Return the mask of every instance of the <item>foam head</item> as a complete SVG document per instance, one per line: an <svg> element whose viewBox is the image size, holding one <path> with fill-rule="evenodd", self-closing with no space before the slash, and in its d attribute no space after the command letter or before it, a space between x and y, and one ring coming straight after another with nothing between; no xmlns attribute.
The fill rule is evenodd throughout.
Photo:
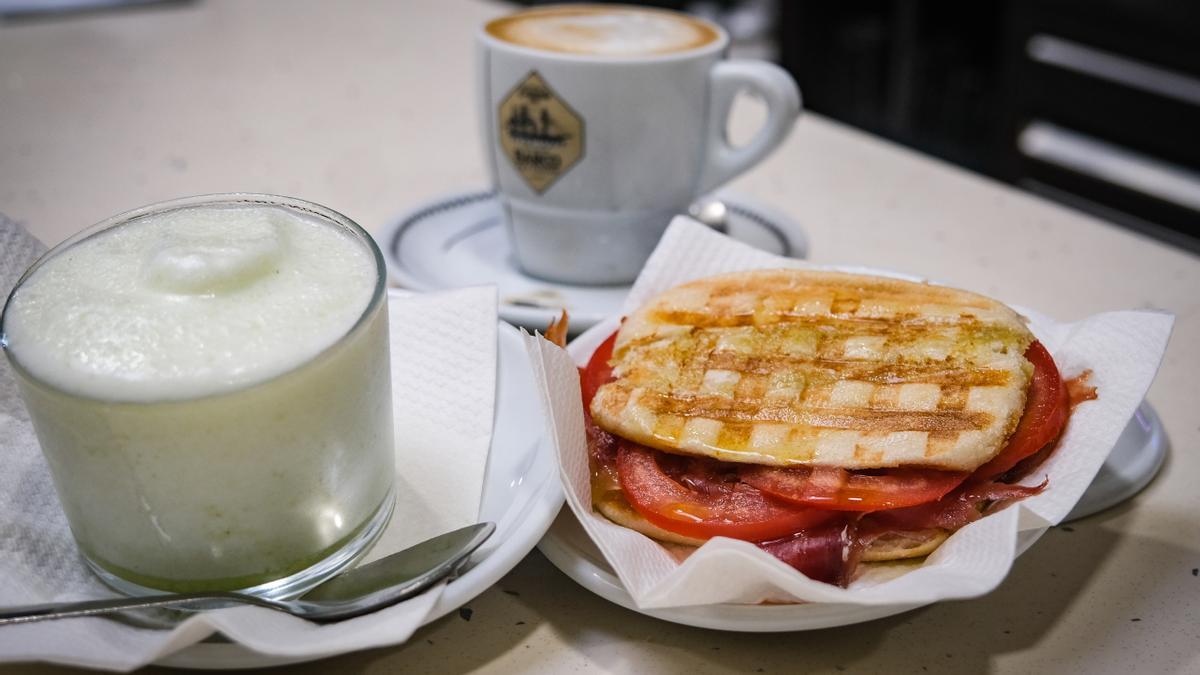
<svg viewBox="0 0 1200 675"><path fill-rule="evenodd" d="M496 38L529 48L568 53L615 57L646 56L691 50L715 42L719 37L718 32L707 23L682 14L666 11L615 6L565 6L531 10L507 16L490 22L486 27L487 32Z"/></svg>

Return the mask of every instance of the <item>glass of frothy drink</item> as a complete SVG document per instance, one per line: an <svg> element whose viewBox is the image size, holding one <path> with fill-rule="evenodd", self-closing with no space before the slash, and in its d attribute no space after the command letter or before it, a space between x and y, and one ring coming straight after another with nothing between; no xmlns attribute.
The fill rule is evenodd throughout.
<svg viewBox="0 0 1200 675"><path fill-rule="evenodd" d="M87 564L109 585L130 595L167 591L239 590L274 598L300 594L356 560L382 532L393 505L394 460L385 275L381 254L369 235L342 214L302 200L264 195L229 194L179 199L138 209L104 221L52 249L22 276L0 316L0 337L15 374L72 531Z"/></svg>

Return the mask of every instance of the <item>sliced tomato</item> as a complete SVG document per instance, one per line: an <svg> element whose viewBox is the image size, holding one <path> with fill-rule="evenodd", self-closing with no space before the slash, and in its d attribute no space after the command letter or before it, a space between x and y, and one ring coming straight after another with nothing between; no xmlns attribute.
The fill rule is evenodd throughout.
<svg viewBox="0 0 1200 675"><path fill-rule="evenodd" d="M980 482L1003 475L1025 458L1034 454L1058 438L1067 420L1069 409L1067 391L1052 357L1040 342L1035 341L1028 348L1024 356L1034 364L1034 372L1028 392L1024 414L1005 448L996 457L977 469L971 477L972 482Z"/></svg>
<svg viewBox="0 0 1200 675"><path fill-rule="evenodd" d="M736 480L736 474L726 480L688 458L663 458L685 465L677 480L667 473L660 464L657 451L626 441L618 441L617 466L621 487L630 504L650 522L671 532L700 539L722 536L756 542L777 539L826 522L838 516L835 512L797 507L772 500L756 489Z"/></svg>
<svg viewBox="0 0 1200 675"><path fill-rule="evenodd" d="M614 333L601 343L593 353L586 367L581 370L581 385L584 409L588 410L597 390L604 384L614 379L612 375L613 370L609 362L611 360L617 332Z"/></svg>
<svg viewBox="0 0 1200 675"><path fill-rule="evenodd" d="M739 472L742 481L775 498L816 508L851 511L873 511L909 507L935 501L950 492L967 478L968 473L914 468L889 469L877 472L856 472L834 467L807 467L783 468L753 465L745 465Z"/></svg>

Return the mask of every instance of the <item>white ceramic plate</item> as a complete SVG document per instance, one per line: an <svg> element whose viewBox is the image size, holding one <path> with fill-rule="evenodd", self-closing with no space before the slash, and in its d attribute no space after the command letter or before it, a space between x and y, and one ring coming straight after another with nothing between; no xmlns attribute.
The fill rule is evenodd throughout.
<svg viewBox="0 0 1200 675"><path fill-rule="evenodd" d="M500 204L492 192L456 192L421 205L395 219L380 231L378 239L393 282L407 288L426 291L496 283L500 297L500 317L516 325L541 330L565 308L569 311L572 333L580 332L620 310L630 286L625 285L603 286L579 286L549 282L524 275L514 260ZM733 193L721 192L714 195L728 206L728 235L776 255L803 259L807 253L807 242L800 227L793 220L768 206Z"/></svg>
<svg viewBox="0 0 1200 675"><path fill-rule="evenodd" d="M497 531L472 558L472 568L449 584L425 622L429 623L462 606L494 584L527 555L547 530L563 502L554 450L543 432L544 420L527 353L516 329L502 323L498 332L498 362L495 425L482 496L480 519L497 523ZM161 660L157 664L191 668L224 669L275 666L334 655L300 659L266 656L230 642L202 642Z"/></svg>
<svg viewBox="0 0 1200 675"><path fill-rule="evenodd" d="M602 597L626 608L659 619L684 625L738 632L777 632L811 630L860 623L909 611L924 606L920 604L876 606L818 603L770 605L723 604L648 610L639 609L612 569L569 509L564 509L537 547L554 565L582 586ZM1017 546L1018 553L1023 553L1043 534L1044 530L1019 532Z"/></svg>

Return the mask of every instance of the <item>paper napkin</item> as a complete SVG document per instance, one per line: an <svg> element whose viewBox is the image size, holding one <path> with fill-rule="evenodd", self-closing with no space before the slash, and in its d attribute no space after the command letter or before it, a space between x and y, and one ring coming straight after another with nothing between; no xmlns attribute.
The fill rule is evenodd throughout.
<svg viewBox="0 0 1200 675"><path fill-rule="evenodd" d="M619 316L601 323L574 340L568 353L534 337L527 340L548 412L551 437L557 445L567 503L641 609L722 603L758 603L766 600L895 605L978 596L995 588L1006 575L1021 545L1031 543L1045 528L1062 520L1087 488L1148 389L1164 353L1173 322L1170 314L1138 311L1103 313L1069 325L1017 308L1030 319L1030 328L1052 353L1066 378L1089 368L1100 398L1077 407L1057 451L1027 483L1036 484L1048 475L1049 487L1038 495L962 528L923 562L869 568L846 589L809 579L750 543L723 538L712 539L680 563L663 546L636 532L614 524L591 510L589 474L577 366L585 364L593 350L618 327ZM690 280L728 272L767 268L835 269L898 276L902 275L858 268L819 266L758 251L684 217L676 217L630 292L623 314L628 314L659 292Z"/></svg>
<svg viewBox="0 0 1200 675"><path fill-rule="evenodd" d="M479 287L426 295L392 295L389 299L393 393L396 432L397 500L393 519L368 559L390 554L438 533L476 523L492 430L496 371L497 309L495 288ZM319 625L266 609L245 606L196 614L171 630L139 628L106 618L82 618L0 627L0 662L41 660L111 670L131 670L174 653L217 633L259 652L282 657L322 656L404 642L426 619L445 587L440 585L418 597L369 615L329 625ZM6 359L0 357L0 443L5 467L0 473L0 607L110 596L114 595L90 574L80 559ZM0 296L5 298L18 277L44 249L17 224L0 217Z"/></svg>

